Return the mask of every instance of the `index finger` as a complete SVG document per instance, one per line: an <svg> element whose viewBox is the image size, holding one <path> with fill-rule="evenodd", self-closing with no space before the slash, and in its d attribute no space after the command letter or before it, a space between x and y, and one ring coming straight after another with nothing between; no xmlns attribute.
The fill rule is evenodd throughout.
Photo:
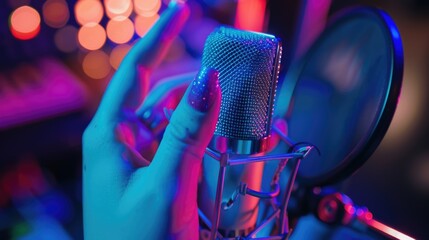
<svg viewBox="0 0 429 240"><path fill-rule="evenodd" d="M179 3L173 0L168 7L163 13L160 18L145 36L137 42L124 59L108 86L99 107L98 112L103 112L104 117L113 118L120 117L124 108L137 108L141 101L147 88L149 75L151 71L157 66L167 51L172 42L182 28L189 14L189 8L183 3Z"/></svg>
<svg viewBox="0 0 429 240"><path fill-rule="evenodd" d="M176 0L172 0L167 8L160 18L143 39L136 43L136 44L124 60L124 64L132 64L134 65L139 64L145 68L150 70L156 67L167 51L166 50L181 30L189 15L189 10L187 6L184 2L179 2Z"/></svg>

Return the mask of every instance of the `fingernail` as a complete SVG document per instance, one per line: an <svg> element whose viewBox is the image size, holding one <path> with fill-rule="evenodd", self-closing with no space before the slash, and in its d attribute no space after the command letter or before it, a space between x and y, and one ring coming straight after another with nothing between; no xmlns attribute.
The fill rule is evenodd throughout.
<svg viewBox="0 0 429 240"><path fill-rule="evenodd" d="M193 108L202 112L205 112L212 106L216 99L219 86L218 77L219 73L216 70L208 68L204 68L200 70L200 71L192 83L192 85L188 97L188 102Z"/></svg>
<svg viewBox="0 0 429 240"><path fill-rule="evenodd" d="M156 119L155 113L154 115L151 110L146 110L146 112L145 110L141 116L142 122L150 129L152 129L154 122Z"/></svg>
<svg viewBox="0 0 429 240"><path fill-rule="evenodd" d="M152 115L152 111L148 110L145 110L142 115L143 120L148 121L150 121L150 119Z"/></svg>
<svg viewBox="0 0 429 240"><path fill-rule="evenodd" d="M156 128L159 124L161 120L160 117L151 110L145 110L141 116L141 119L144 124L150 129L152 129Z"/></svg>

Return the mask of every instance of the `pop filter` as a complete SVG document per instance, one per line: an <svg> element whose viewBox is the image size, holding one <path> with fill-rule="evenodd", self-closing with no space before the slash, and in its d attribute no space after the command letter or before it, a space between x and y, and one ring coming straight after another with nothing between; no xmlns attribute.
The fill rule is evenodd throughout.
<svg viewBox="0 0 429 240"><path fill-rule="evenodd" d="M379 144L386 133L395 111L402 83L403 65L403 56L402 45L398 31L393 21L385 12L370 8L357 8L344 11L335 17L301 60L291 66L279 91L278 105L274 116L287 119L290 138L297 142L308 142L320 149L320 156L314 151L303 160L299 169L297 178L300 184L308 187L325 185L337 182L348 176L360 167L370 156Z"/></svg>

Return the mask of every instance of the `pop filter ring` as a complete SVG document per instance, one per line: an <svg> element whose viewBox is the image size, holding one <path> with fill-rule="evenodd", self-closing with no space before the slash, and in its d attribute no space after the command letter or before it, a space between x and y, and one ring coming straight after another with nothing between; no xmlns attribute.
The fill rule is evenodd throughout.
<svg viewBox="0 0 429 240"><path fill-rule="evenodd" d="M403 50L401 41L398 30L390 16L385 12L378 9L366 7L356 7L343 10L334 16L329 22L326 28L300 61L292 65L286 77L285 83L282 87L278 98L290 99L293 93L285 89L294 89L298 81L300 74L303 70L308 60L321 44L322 40L329 36L336 28L339 25L350 19L363 17L373 19L381 24L385 36L390 36L391 43L389 47L392 55L392 59L390 64L391 68L389 85L384 103L380 108L381 113L375 126L366 143L362 146L360 151L351 155L352 152L347 155L345 159L332 170L327 173L314 177L303 177L298 170L297 181L301 187L308 187L323 186L339 182L349 176L362 166L375 150L378 146L386 133L395 112L397 103L401 88L403 73ZM281 110L277 117L285 115L286 111ZM291 81L293 86L290 85Z"/></svg>

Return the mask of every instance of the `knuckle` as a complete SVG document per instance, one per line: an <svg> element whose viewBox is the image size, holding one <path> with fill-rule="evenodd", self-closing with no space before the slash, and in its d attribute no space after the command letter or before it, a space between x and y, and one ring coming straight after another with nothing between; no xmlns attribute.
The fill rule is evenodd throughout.
<svg viewBox="0 0 429 240"><path fill-rule="evenodd" d="M188 127L184 125L182 121L171 121L166 130L166 134L167 138L170 138L170 141L178 142L189 145L195 143L195 140L192 138Z"/></svg>
<svg viewBox="0 0 429 240"><path fill-rule="evenodd" d="M203 155L205 148L201 143L196 136L196 134L192 134L190 129L183 122L179 121L172 121L168 126L165 133L165 139L167 146L168 144L169 149L173 149L180 152L199 158Z"/></svg>

